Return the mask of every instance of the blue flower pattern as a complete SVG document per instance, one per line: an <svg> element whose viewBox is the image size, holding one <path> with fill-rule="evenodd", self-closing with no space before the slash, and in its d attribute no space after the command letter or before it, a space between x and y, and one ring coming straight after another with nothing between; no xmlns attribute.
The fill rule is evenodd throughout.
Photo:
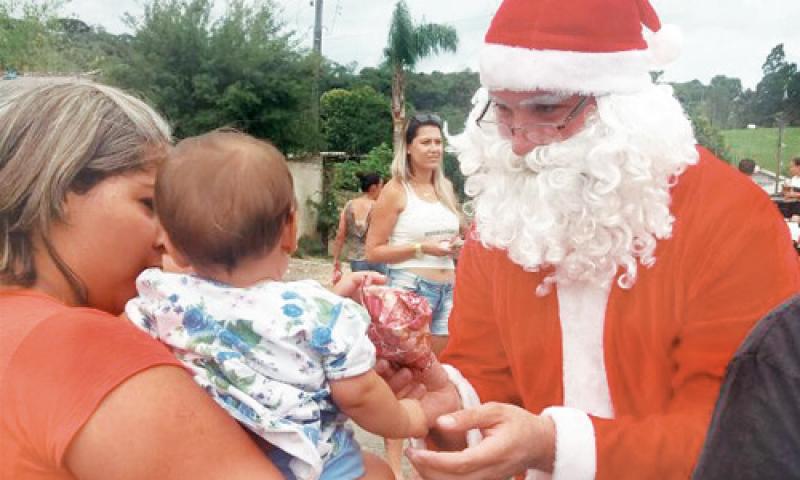
<svg viewBox="0 0 800 480"><path fill-rule="evenodd" d="M365 335L369 319L363 308L328 291L316 282L265 282L242 290L189 275L166 273L150 268L137 279L138 297L127 304L126 312L133 323L166 343L192 373L196 381L224 408L234 417L263 438L311 466L311 471L317 471L330 453L337 450L338 432L344 428L344 417L332 402L328 378L344 378L362 374L374 365L374 348Z"/></svg>

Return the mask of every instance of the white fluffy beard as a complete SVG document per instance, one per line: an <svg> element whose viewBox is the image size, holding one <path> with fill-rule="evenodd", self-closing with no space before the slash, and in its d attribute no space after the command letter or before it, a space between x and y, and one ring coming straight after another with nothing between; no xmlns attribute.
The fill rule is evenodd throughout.
<svg viewBox="0 0 800 480"><path fill-rule="evenodd" d="M621 288L631 288L636 281L638 264L648 267L654 265L656 242L671 236L674 219L670 211L670 189L684 170L699 160L691 125L669 86L655 86L644 92L632 95L610 95L597 98L597 112L589 118L585 129L568 140L536 148L527 155L517 156L512 151L510 142L477 127L475 120L486 100L486 91L480 91L464 133L451 139L451 144L459 156L462 171L467 177L465 191L473 199L464 206L467 213L473 215L480 241L486 246L506 249L511 260L529 271L549 271L537 290L537 295L546 295L555 283L589 282L606 288L619 272L617 283Z"/></svg>

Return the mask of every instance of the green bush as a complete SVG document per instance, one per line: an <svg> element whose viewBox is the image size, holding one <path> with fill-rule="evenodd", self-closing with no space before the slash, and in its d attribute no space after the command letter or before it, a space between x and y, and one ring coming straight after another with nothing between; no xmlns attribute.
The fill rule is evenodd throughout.
<svg viewBox="0 0 800 480"><path fill-rule="evenodd" d="M347 160L336 164L333 183L333 190L337 191L344 190L356 192L360 192L360 186L358 176L359 173L378 173L383 178L388 180L391 174L390 169L393 155L391 146L387 143L384 143L372 149L367 155L360 159L356 160Z"/></svg>
<svg viewBox="0 0 800 480"><path fill-rule="evenodd" d="M299 238L298 243L298 247L294 255L296 258L319 257L323 257L327 256L327 251L325 247L318 238L304 235Z"/></svg>

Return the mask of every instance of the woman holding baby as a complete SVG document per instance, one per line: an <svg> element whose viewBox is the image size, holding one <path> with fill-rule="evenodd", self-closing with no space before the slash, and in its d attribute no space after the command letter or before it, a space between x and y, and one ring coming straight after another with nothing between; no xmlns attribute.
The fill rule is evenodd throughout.
<svg viewBox="0 0 800 480"><path fill-rule="evenodd" d="M0 99L0 388L0 478L55 480L128 479L284 479L272 460L274 447L257 442L198 385L182 363L160 342L119 316L136 293L136 280L143 270L161 266L166 244L154 212L154 187L157 173L172 146L169 126L145 103L114 88L83 81L72 81L36 87ZM378 458L364 453L362 457L354 446L351 464L371 478L388 478L392 473ZM294 235L282 235L276 244L293 248ZM396 401L386 385L375 381L388 400ZM399 436L407 436L410 422L399 427ZM297 309L285 309L286 315L296 316ZM360 287L351 281L350 291ZM157 320L154 314L143 323Z"/></svg>

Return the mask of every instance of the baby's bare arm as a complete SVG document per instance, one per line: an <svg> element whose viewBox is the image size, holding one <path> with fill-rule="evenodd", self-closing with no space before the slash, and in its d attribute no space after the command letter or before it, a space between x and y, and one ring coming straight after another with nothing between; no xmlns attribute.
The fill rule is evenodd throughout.
<svg viewBox="0 0 800 480"><path fill-rule="evenodd" d="M380 376L372 369L366 373L352 378L330 381L333 400L339 408L361 427L370 432L381 436L393 438L422 437L426 435L428 430L425 416L418 401L409 399L397 400L392 391Z"/></svg>

